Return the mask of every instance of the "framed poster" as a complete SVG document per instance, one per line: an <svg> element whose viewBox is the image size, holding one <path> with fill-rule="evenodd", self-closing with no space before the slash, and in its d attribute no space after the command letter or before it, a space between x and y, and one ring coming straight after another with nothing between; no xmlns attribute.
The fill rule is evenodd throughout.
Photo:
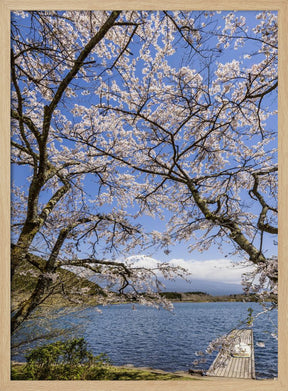
<svg viewBox="0 0 288 391"><path fill-rule="evenodd" d="M98 4L19 2L2 3L2 114L1 170L2 256L1 291L3 307L1 350L1 379L3 389L111 389L231 389L238 385L246 389L285 389L287 385L287 302L285 245L287 179L285 175L286 65L287 5L285 1L273 2L254 1L239 5L235 2L156 2L112 2ZM214 349L222 344L227 350L221 349L217 358ZM281 49L278 72L278 41ZM278 300L278 254L279 258L279 305ZM278 195L278 149L280 168ZM280 227L278 252L278 219ZM277 198L280 204L279 220Z"/></svg>

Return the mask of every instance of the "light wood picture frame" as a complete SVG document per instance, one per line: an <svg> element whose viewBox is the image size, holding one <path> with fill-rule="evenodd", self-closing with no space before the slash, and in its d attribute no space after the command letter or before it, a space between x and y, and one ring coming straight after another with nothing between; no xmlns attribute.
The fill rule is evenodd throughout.
<svg viewBox="0 0 288 391"><path fill-rule="evenodd" d="M45 0L1 0L1 21L0 25L1 37L0 75L1 85L1 105L0 172L1 176L0 187L0 238L1 244L0 301L1 305L0 324L0 390L6 391L47 390L120 391L124 390L155 391L186 391L195 390L199 391L236 390L236 389L269 391L288 390L288 263L286 259L288 252L288 241L286 237L288 230L288 130L288 27L288 0L255 0L241 2L233 0L178 0L138 1L108 0L104 1L53 0L49 1ZM204 378L194 382L176 381L171 382L163 381L45 381L10 381L10 223L10 124L10 68L9 64L10 50L10 12L14 10L35 10L45 10L51 9L55 10L74 9L89 10L93 9L158 10L162 9L173 10L278 10L279 24L279 160L279 202L280 206L279 223L279 339L278 352L279 358L278 371L278 380L245 380L214 378Z"/></svg>

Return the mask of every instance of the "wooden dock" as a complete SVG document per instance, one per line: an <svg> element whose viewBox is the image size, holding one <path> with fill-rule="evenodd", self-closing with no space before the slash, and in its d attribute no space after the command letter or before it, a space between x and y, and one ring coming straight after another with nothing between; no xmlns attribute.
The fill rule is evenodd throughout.
<svg viewBox="0 0 288 391"><path fill-rule="evenodd" d="M254 354L253 331L250 329L239 329L237 330L233 330L228 334L227 339L229 343L229 347L227 351L221 350L207 372L206 373L207 376L227 377L230 378L255 379L255 367Z"/></svg>

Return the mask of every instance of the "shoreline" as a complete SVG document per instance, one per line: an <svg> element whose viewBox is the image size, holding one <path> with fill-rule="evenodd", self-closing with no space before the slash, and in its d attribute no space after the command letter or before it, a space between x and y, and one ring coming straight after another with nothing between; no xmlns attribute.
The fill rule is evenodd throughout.
<svg viewBox="0 0 288 391"><path fill-rule="evenodd" d="M111 376L117 377L117 379L111 379L107 378L107 373L105 378L101 379L94 379L97 380L139 380L180 381L189 381L209 379L207 378L209 377L198 374L190 374L189 372L181 371L169 372L159 369L148 367L136 367L132 364L128 364L124 365L111 365L103 366L108 373L108 377ZM27 380L22 377L23 370L27 362L21 362L11 361L12 380Z"/></svg>

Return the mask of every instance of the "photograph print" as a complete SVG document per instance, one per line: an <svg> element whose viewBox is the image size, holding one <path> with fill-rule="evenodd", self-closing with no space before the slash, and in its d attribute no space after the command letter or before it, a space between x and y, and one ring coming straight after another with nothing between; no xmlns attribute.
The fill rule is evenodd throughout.
<svg viewBox="0 0 288 391"><path fill-rule="evenodd" d="M11 376L11 380L204 380L210 378L277 379L278 207L277 105L278 95L278 15L276 11L42 11L11 11Z"/></svg>

